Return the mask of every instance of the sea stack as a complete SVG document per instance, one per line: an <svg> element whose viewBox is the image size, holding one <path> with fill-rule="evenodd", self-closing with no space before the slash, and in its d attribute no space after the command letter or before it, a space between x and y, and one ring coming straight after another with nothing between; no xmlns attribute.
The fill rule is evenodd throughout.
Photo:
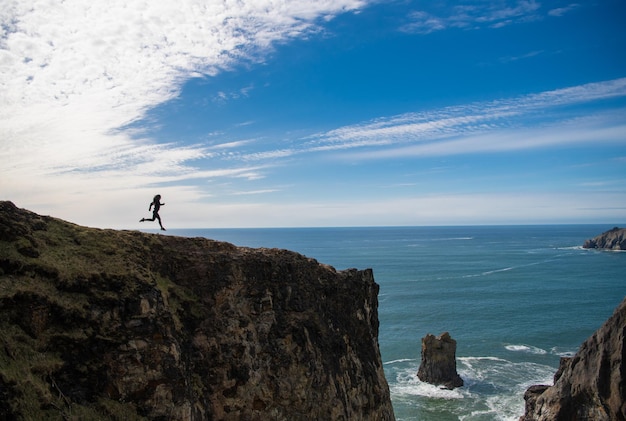
<svg viewBox="0 0 626 421"><path fill-rule="evenodd" d="M417 375L420 380L431 384L443 386L448 389L452 389L463 386L463 381L456 371L456 341L452 339L448 332L444 332L440 336L436 337L431 334L426 335L422 340L421 363Z"/></svg>

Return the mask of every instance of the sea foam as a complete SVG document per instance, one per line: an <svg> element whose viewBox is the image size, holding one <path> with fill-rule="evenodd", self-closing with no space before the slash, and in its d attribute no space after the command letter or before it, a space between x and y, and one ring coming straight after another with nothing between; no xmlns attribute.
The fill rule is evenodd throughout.
<svg viewBox="0 0 626 421"><path fill-rule="evenodd" d="M506 345L505 347L508 351L517 352L522 352L539 355L543 355L547 354L547 351L543 349L533 346L525 345L521 344L523 345Z"/></svg>

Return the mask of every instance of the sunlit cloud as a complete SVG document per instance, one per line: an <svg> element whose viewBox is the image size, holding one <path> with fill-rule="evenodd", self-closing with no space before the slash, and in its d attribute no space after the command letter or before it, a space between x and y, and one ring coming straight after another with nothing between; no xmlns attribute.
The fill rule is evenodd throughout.
<svg viewBox="0 0 626 421"><path fill-rule="evenodd" d="M262 61L275 43L308 35L319 31L318 20L326 21L339 14L362 7L365 3L360 0L284 1L278 3L270 0L210 2L187 0L175 3L137 1L81 2L9 1L0 8L0 137L1 185L5 196L14 197L38 184L58 193L69 194L74 185L64 178L68 174L83 177L80 189L95 190L103 187L90 174L107 177L106 185L130 189L166 182L225 176L262 177L245 165L235 169L199 171L192 165L195 160L210 158L213 152L205 145L183 145L173 142L159 144L141 135L141 131L119 130L143 119L149 110L178 96L182 85L191 78L213 76L239 63ZM228 97L249 95L252 85L233 93L224 93ZM244 141L221 144L222 148L234 148L243 145Z"/></svg>
<svg viewBox="0 0 626 421"><path fill-rule="evenodd" d="M316 165L332 170L338 158L359 164L366 160L496 153L584 144L624 144L626 78L450 107L428 108L361 121L358 112L317 125L317 119L289 121L289 125L266 113L244 114L212 124L234 100L254 104L266 86L264 80L244 81L230 86L212 78L224 72L265 68L263 62L280 56L275 46L320 35L326 22L343 13L361 10L374 0L275 1L271 0L206 2L199 0L184 0L173 3L119 0L107 2L52 2L41 0L4 0L0 12L0 189L5 198L37 211L41 209L77 222L111 220L113 214L125 217L146 211L138 198L162 194L170 217L186 224L241 225L241 221L274 226L286 223L283 215L293 215L292 225L391 223L420 220L436 223L445 206L484 211L481 200L494 206L500 198L451 195L356 205L352 201L283 203L291 192L301 201L300 185L284 187L285 180L318 177ZM412 13L404 32L427 33L452 29L494 28L568 14L580 6L574 3L551 10L534 1L505 1L445 6L446 1ZM183 87L193 78L204 78L192 105L220 111L199 116L188 133L176 137L175 115L158 115L168 104L184 108ZM526 45L520 54L503 59L512 62L551 54ZM413 186L402 177L383 181L387 184ZM521 86L518 91L533 92L535 87ZM296 164L305 167L306 173L297 173ZM550 198L526 197L537 202ZM421 207L417 215L410 207ZM478 97L494 96L492 91Z"/></svg>

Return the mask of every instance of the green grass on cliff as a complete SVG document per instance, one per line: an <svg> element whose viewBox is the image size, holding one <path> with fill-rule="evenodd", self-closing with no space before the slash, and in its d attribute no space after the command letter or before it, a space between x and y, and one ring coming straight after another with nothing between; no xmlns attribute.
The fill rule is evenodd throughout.
<svg viewBox="0 0 626 421"><path fill-rule="evenodd" d="M0 243L0 355L0 419L15 419L28 421L55 420L142 420L133 404L100 398L94 403L79 403L68 399L57 385L56 373L66 364L61 356L50 345L51 338L70 340L88 337L94 334L89 327L68 325L57 329L49 319L52 313L68 320L86 320L89 312L89 294L100 294L99 299L119 300L133 295L140 284L156 285L156 279L138 258L149 251L151 246L160 241L158 237L134 232L86 229L54 218L37 218L33 220L11 220L11 230ZM112 288L91 288L93 283L106 283L119 274L120 278ZM159 288L173 288L162 282Z"/></svg>
<svg viewBox="0 0 626 421"><path fill-rule="evenodd" d="M4 401L0 406L0 418L4 419L3 412L18 414L17 419L26 421L57 420L79 421L88 420L98 421L113 420L123 421L128 420L144 420L138 416L134 404L122 403L109 399L99 399L96 405L83 405L70 401L57 386L54 375L64 364L63 360L54 352L41 347L40 340L32 337L16 326L0 319L0 329L2 333L0 356L0 392L5 386L11 395L3 394L0 399Z"/></svg>

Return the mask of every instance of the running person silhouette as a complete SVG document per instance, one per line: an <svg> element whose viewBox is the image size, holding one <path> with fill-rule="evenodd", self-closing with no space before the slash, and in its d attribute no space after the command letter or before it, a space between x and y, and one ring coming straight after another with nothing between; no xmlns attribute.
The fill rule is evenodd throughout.
<svg viewBox="0 0 626 421"><path fill-rule="evenodd" d="M161 195L157 195L152 199L154 200L150 203L149 210L150 211L154 205L153 214L153 215L151 219L142 218L139 222L159 220L158 221L159 225L160 225L161 229L165 231L165 229L162 224L161 219L158 213L160 209L160 207L164 205L164 203L160 203Z"/></svg>

